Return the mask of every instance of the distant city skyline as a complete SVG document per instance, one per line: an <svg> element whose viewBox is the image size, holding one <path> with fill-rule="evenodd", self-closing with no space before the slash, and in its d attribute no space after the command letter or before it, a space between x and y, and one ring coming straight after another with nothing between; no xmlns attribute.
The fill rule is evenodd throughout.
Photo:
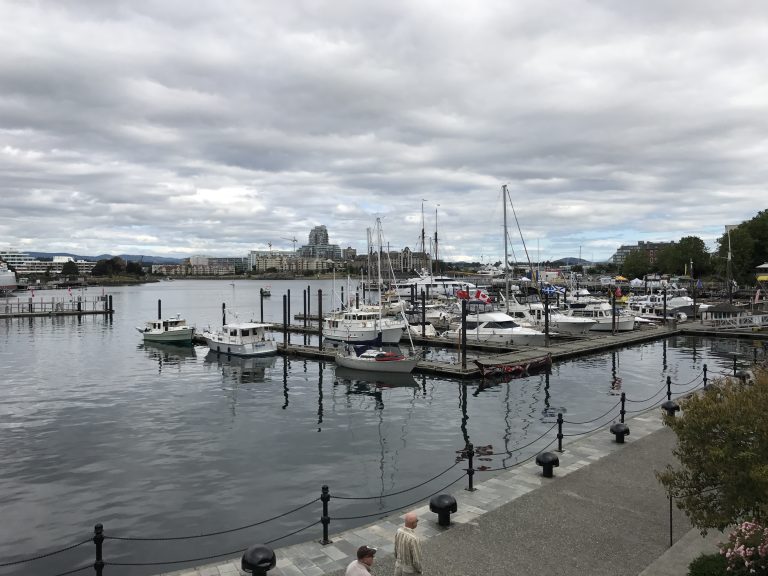
<svg viewBox="0 0 768 576"><path fill-rule="evenodd" d="M508 214L510 244L523 260L522 234L532 260L580 256L590 261L605 261L622 245L640 241L667 242L695 234L712 248L726 225L749 220L765 205L767 176L765 135L768 131L768 74L763 61L768 49L768 4L757 0L719 3L649 1L638 3L557 0L537 6L495 1L480 3L301 3L200 2L119 3L72 0L65 3L2 1L0 76L4 92L0 104L0 248L82 254L141 254L173 257L246 255L250 250L293 249L315 226L326 225L332 243L365 251L367 230L381 217L386 241L393 249L419 249L423 214L428 239L438 230L441 258L453 261L500 261L504 252L501 186L507 184L516 212Z"/></svg>

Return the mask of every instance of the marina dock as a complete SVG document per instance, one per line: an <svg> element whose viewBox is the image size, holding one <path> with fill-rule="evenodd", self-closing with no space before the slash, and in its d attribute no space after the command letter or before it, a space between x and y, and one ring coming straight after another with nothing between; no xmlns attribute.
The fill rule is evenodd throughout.
<svg viewBox="0 0 768 576"><path fill-rule="evenodd" d="M69 316L92 315L110 315L114 313L111 295L103 295L93 298L78 296L44 298L46 297L32 298L8 298L0 299L0 319Z"/></svg>

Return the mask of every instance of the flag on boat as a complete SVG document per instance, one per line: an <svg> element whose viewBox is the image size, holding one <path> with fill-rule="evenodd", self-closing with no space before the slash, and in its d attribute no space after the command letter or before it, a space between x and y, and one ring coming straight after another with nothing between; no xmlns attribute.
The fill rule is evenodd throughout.
<svg viewBox="0 0 768 576"><path fill-rule="evenodd" d="M488 294L483 291L479 289L477 289L474 295L474 300L479 300L487 304L491 302L491 298Z"/></svg>

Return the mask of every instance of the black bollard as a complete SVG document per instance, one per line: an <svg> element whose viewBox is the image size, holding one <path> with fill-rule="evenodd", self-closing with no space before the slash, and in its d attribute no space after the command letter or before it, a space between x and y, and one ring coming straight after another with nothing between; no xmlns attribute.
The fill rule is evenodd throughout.
<svg viewBox="0 0 768 576"><path fill-rule="evenodd" d="M624 443L624 437L629 435L630 431L628 426L624 423L614 423L610 428L610 433L614 434L617 443Z"/></svg>
<svg viewBox="0 0 768 576"><path fill-rule="evenodd" d="M668 417L675 417L675 412L679 411L680 409L679 405L675 402L671 400L667 400L661 406L661 408L666 411Z"/></svg>
<svg viewBox="0 0 768 576"><path fill-rule="evenodd" d="M562 443L563 437L564 437L562 429L563 423L563 417L562 413L558 413L557 419L558 429L557 437L558 441L558 447L557 451L561 453L563 452Z"/></svg>
<svg viewBox="0 0 768 576"><path fill-rule="evenodd" d="M559 459L557 455L552 452L544 452L539 454L538 454L535 460L536 464L542 467L542 473L544 478L553 478L553 467L559 467Z"/></svg>
<svg viewBox="0 0 768 576"><path fill-rule="evenodd" d="M114 311L113 306L112 295L109 295L108 298L108 304L109 308L108 308L110 313L113 313Z"/></svg>
<svg viewBox="0 0 768 576"><path fill-rule="evenodd" d="M707 387L708 378L707 377L707 366L705 363L703 366L703 386L705 390Z"/></svg>
<svg viewBox="0 0 768 576"><path fill-rule="evenodd" d="M290 344L291 334L289 328L291 324L291 292L289 288L287 291L287 299L286 297L287 304L287 308L286 317L287 321L286 325L287 343Z"/></svg>
<svg viewBox="0 0 768 576"><path fill-rule="evenodd" d="M103 525L99 523L94 526L94 534L93 541L96 547L96 559L94 565L94 569L96 573L96 576L102 576L104 564L102 553L102 545L104 540L103 529Z"/></svg>
<svg viewBox="0 0 768 576"><path fill-rule="evenodd" d="M260 287L260 322L263 323L264 321L264 289Z"/></svg>
<svg viewBox="0 0 768 576"><path fill-rule="evenodd" d="M468 487L465 489L468 491L474 491L473 482L473 476L475 472L473 466L474 448L472 443L468 443L465 448L465 454L468 460L468 466L467 470L468 480Z"/></svg>
<svg viewBox="0 0 768 576"><path fill-rule="evenodd" d="M158 317L157 315L158 320L162 320L161 304L161 300L159 298L158 300L157 307L158 313L157 311Z"/></svg>
<svg viewBox="0 0 768 576"><path fill-rule="evenodd" d="M450 514L457 512L457 503L455 498L448 494L439 494L432 497L429 504L430 511L436 513L438 516L438 525L443 526L450 526Z"/></svg>
<svg viewBox="0 0 768 576"><path fill-rule="evenodd" d="M622 392L621 395L620 421L620 423L624 423L625 422L625 418L626 410L625 408L626 396L624 392Z"/></svg>
<svg viewBox="0 0 768 576"><path fill-rule="evenodd" d="M241 567L244 572L252 574L255 576L265 576L267 572L276 566L276 556L274 551L270 548L259 543L248 548L244 553L241 559Z"/></svg>
<svg viewBox="0 0 768 576"><path fill-rule="evenodd" d="M323 528L323 538L320 542L323 546L331 543L328 537L328 527L330 522L330 518L328 514L328 503L330 499L329 489L327 485L323 485L321 491L322 512L321 521Z"/></svg>
<svg viewBox="0 0 768 576"><path fill-rule="evenodd" d="M667 376L666 380L667 392L667 401L671 401L671 376Z"/></svg>

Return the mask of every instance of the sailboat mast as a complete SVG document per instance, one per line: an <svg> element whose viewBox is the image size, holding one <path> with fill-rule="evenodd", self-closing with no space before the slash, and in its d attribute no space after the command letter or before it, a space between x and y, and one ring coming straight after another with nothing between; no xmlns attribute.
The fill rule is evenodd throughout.
<svg viewBox="0 0 768 576"><path fill-rule="evenodd" d="M438 222L438 218L437 207L435 210L435 221L434 244L434 261L435 269L434 274L439 274L438 263L439 259L438 252L438 233L437 228Z"/></svg>
<svg viewBox="0 0 768 576"><path fill-rule="evenodd" d="M507 212L506 207L507 185L502 185L503 195L503 213L504 235L504 261L505 283L505 294L506 312L508 315L509 309L509 275L508 254L507 231Z"/></svg>
<svg viewBox="0 0 768 576"><path fill-rule="evenodd" d="M377 263L377 283L379 291L379 322L381 322L382 297L383 293L381 266L381 254L383 247L380 218L377 218L377 250L378 254Z"/></svg>

